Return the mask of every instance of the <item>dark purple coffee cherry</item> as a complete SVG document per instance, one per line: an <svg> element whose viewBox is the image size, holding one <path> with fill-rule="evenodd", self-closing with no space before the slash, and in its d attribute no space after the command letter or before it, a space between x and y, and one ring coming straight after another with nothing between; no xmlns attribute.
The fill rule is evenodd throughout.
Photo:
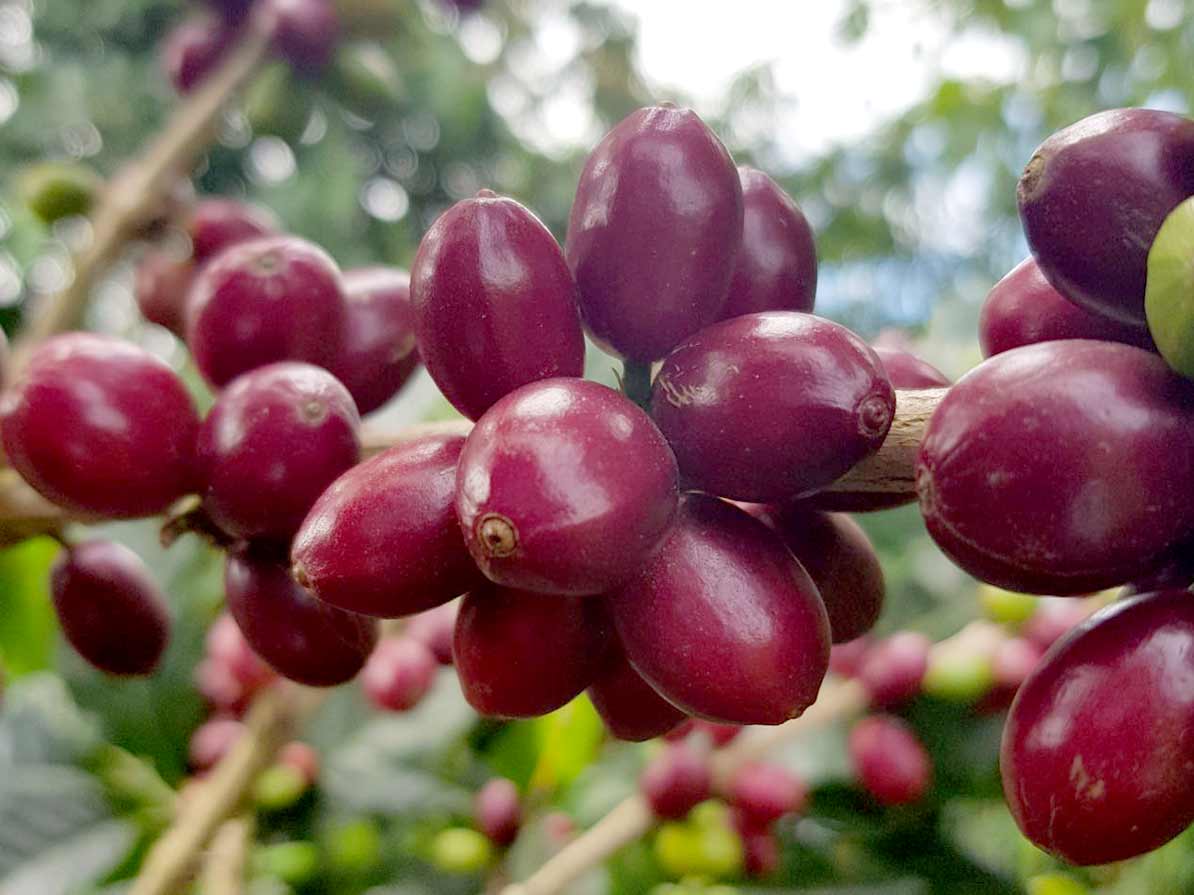
<svg viewBox="0 0 1194 895"><path fill-rule="evenodd" d="M663 357L678 343L721 317L743 234L743 198L738 173L728 152L715 135L693 111L665 104L637 110L616 126L591 153L582 172L571 212L565 249L579 289L582 316L592 337L608 350L642 363Z"/></svg>
<svg viewBox="0 0 1194 895"><path fill-rule="evenodd" d="M318 499L294 541L292 552L296 578L325 602L350 611L385 617L405 616L441 605L484 581L462 540L454 506L457 462L465 440L459 435L428 435L398 444L340 476Z"/></svg>
<svg viewBox="0 0 1194 895"><path fill-rule="evenodd" d="M220 528L237 538L268 538L288 542L326 487L360 460L359 415L349 392L329 372L309 364L288 362L267 365L239 376L224 389L204 420L197 442L196 453L205 511Z"/></svg>
<svg viewBox="0 0 1194 895"><path fill-rule="evenodd" d="M348 314L339 273L334 261L320 248L298 237L277 235L234 244L205 266L196 277L188 301L187 341L197 366L210 383L219 388L240 374L270 363L287 360L303 361L327 368L334 364L340 351Z"/></svg>
<svg viewBox="0 0 1194 895"><path fill-rule="evenodd" d="M1001 760L1004 790L1010 809L1024 834L1038 846L1076 865L1098 864L1127 859L1159 847L1194 822L1194 776L1190 757L1194 748L1194 689L1188 685L1194 674L1194 600L1188 591L1173 589L1122 601L1093 616L1057 643L1018 691L1004 731Z"/></svg>
<svg viewBox="0 0 1194 895"><path fill-rule="evenodd" d="M426 645L413 638L403 636L382 638L369 657L361 674L361 685L366 696L375 707L386 711L406 712L418 705L432 688L436 678L438 662Z"/></svg>
<svg viewBox="0 0 1194 895"><path fill-rule="evenodd" d="M186 218L185 229L191 241L193 258L199 263L209 260L230 246L260 237L272 235L280 229L280 224L271 212L258 206L230 198L208 198L197 203Z"/></svg>
<svg viewBox="0 0 1194 895"><path fill-rule="evenodd" d="M341 27L334 3L330 0L258 0L257 17L262 27L271 37L275 51L300 74L314 76L321 72L330 61L340 35Z"/></svg>
<svg viewBox="0 0 1194 895"><path fill-rule="evenodd" d="M417 614L408 619L404 628L405 635L424 643L433 654L440 665L449 666L453 664L453 644L454 632L459 609L459 601L453 601Z"/></svg>
<svg viewBox="0 0 1194 895"><path fill-rule="evenodd" d="M881 446L895 413L895 393L878 357L868 345L841 325L800 312L768 312L742 316L716 324L687 340L668 356L653 383L650 411L675 452L682 475L694 487L718 495L746 501L781 501L815 492L834 481Z"/></svg>
<svg viewBox="0 0 1194 895"><path fill-rule="evenodd" d="M951 380L935 367L910 352L894 348L873 345L873 349L879 358L894 388L898 390L914 390L947 387L951 384Z"/></svg>
<svg viewBox="0 0 1194 895"><path fill-rule="evenodd" d="M91 540L69 548L58 558L52 570L50 587L56 614L65 636L76 652L92 665L108 674L132 676L147 675L156 670L169 638L170 621L161 592L143 561L127 547L107 540Z"/></svg>
<svg viewBox="0 0 1194 895"><path fill-rule="evenodd" d="M1145 330L1144 301L1148 251L1165 217L1183 200L1194 193L1194 121L1173 113L1144 109L1117 109L1094 114L1052 135L1035 151L1018 184L1018 204L1028 243L1047 280L1066 298L1091 312Z"/></svg>
<svg viewBox="0 0 1194 895"><path fill-rule="evenodd" d="M282 554L269 545L242 545L229 553L225 568L225 588L228 608L253 650L281 675L299 683L315 687L334 686L351 680L362 668L377 642L377 622L373 619L341 610L320 601L294 581Z"/></svg>
<svg viewBox="0 0 1194 895"><path fill-rule="evenodd" d="M629 400L605 386L578 379L553 379L525 386L500 400L476 423L460 456L456 508L470 553L487 577L504 585L557 594L601 594L632 576L660 542L677 508L677 470L670 448L648 416Z"/></svg>
<svg viewBox="0 0 1194 895"><path fill-rule="evenodd" d="M507 847L516 840L522 821L522 812L520 796L516 785L510 780L503 778L492 778L478 792L474 800L474 818L478 829L499 847Z"/></svg>
<svg viewBox="0 0 1194 895"><path fill-rule="evenodd" d="M1086 593L1125 582L1150 570L1170 548L1194 534L1194 505L1186 496L1194 492L1194 385L1171 371L1160 357L1134 347L1108 342L1073 340L1029 345L994 357L969 373L947 393L930 421L915 468L921 512L934 541L961 567L987 583L1018 592L1067 595Z"/></svg>
<svg viewBox="0 0 1194 895"><path fill-rule="evenodd" d="M207 16L196 16L185 20L170 30L162 41L161 50L161 65L164 73L178 93L184 95L195 89L216 67L232 42L233 31L217 19Z"/></svg>
<svg viewBox="0 0 1194 895"><path fill-rule="evenodd" d="M768 829L784 816L804 810L809 794L807 784L798 776L781 765L759 762L754 762L739 768L734 774L729 784L727 797L737 816L737 821L741 828L758 831Z"/></svg>
<svg viewBox="0 0 1194 895"><path fill-rule="evenodd" d="M669 744L647 765L640 777L639 788L654 814L660 818L678 820L683 818L697 805L710 797L712 786L712 774L707 757L686 743L679 742Z"/></svg>
<svg viewBox="0 0 1194 895"><path fill-rule="evenodd" d="M589 697L609 732L620 740L640 742L664 735L684 722L687 716L660 696L632 667L620 649L612 649L609 659L588 690Z"/></svg>
<svg viewBox="0 0 1194 895"><path fill-rule="evenodd" d="M812 312L814 306L817 277L817 261L815 241L812 230L796 203L767 174L746 166L740 166L738 170L742 189L744 213L742 238L726 303L719 319L726 319L750 313L777 310Z"/></svg>
<svg viewBox="0 0 1194 895"><path fill-rule="evenodd" d="M0 431L8 461L32 487L52 502L80 513L117 518L158 514L192 488L194 444L199 423L190 395L176 373L164 362L135 345L113 337L78 332L55 336L39 346L0 402Z"/></svg>
<svg viewBox="0 0 1194 895"><path fill-rule="evenodd" d="M244 18L251 8L256 0L204 0L207 6L225 18L229 23L237 24Z"/></svg>
<svg viewBox="0 0 1194 895"><path fill-rule="evenodd" d="M345 272L342 279L347 305L347 318L341 350L330 369L351 393L361 414L365 415L381 407L398 392L418 366L419 355L417 350L408 274L398 268L368 267Z"/></svg>
<svg viewBox="0 0 1194 895"><path fill-rule="evenodd" d="M887 715L873 715L858 722L850 732L848 747L851 762L862 788L883 806L905 805L919 801L932 784L932 765L928 754L913 730L900 718Z"/></svg>
<svg viewBox="0 0 1194 895"><path fill-rule="evenodd" d="M744 830L739 833L742 839L743 857L743 871L749 879L760 879L769 877L777 871L781 862L780 846L776 834L771 830Z"/></svg>
<svg viewBox="0 0 1194 895"><path fill-rule="evenodd" d="M609 596L614 620L627 656L636 671L669 701L690 714L727 724L777 724L801 714L815 699L829 662L829 627L825 609L810 578L777 535L763 523L722 500L691 493L681 500L679 514L659 550L643 565L635 577Z"/></svg>
<svg viewBox="0 0 1194 895"><path fill-rule="evenodd" d="M165 328L181 338L184 334L186 301L195 272L195 265L189 257L179 257L165 249L156 249L149 252L140 260L135 271L134 294L139 310L145 319Z"/></svg>
<svg viewBox="0 0 1194 895"><path fill-rule="evenodd" d="M579 376L583 373L584 343L577 306L575 283L554 237L529 210L512 200L483 189L476 197L459 202L441 216L422 239L412 270L411 290L420 349L426 367L444 395L461 413L475 420L502 396L528 383L559 376Z"/></svg>

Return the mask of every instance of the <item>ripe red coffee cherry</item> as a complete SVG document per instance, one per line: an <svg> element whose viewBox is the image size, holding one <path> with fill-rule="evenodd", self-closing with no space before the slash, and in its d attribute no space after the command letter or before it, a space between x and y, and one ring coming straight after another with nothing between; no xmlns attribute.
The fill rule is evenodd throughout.
<svg viewBox="0 0 1194 895"><path fill-rule="evenodd" d="M817 279L817 259L814 235L806 219L794 201L766 173L741 165L738 169L742 191L744 212L742 238L721 320L745 314L772 310L813 311Z"/></svg>
<svg viewBox="0 0 1194 895"><path fill-rule="evenodd" d="M584 343L576 301L576 285L553 235L529 210L512 200L483 189L476 197L458 203L441 215L422 239L412 269L411 290L420 349L426 367L444 395L463 414L475 420L504 395L528 383L559 376L579 376L583 373Z"/></svg>
<svg viewBox="0 0 1194 895"><path fill-rule="evenodd" d="M851 731L848 742L850 758L862 787L883 806L895 806L909 804L920 800L931 785L932 769L930 758L912 729L902 719L885 715L875 715L860 720Z"/></svg>
<svg viewBox="0 0 1194 895"><path fill-rule="evenodd" d="M459 609L459 601L453 601L415 615L409 619L404 630L406 636L420 641L431 651L440 665L449 666L453 664L452 650L455 627Z"/></svg>
<svg viewBox="0 0 1194 895"><path fill-rule="evenodd" d="M319 753L309 744L299 741L290 741L279 751L278 764L298 772L306 782L307 786L314 785L318 778L321 764Z"/></svg>
<svg viewBox="0 0 1194 895"><path fill-rule="evenodd" d="M359 414L349 392L328 372L307 363L276 363L250 371L232 381L219 396L200 429L196 452L205 510L219 527L237 538L269 538L288 541L302 523L308 511L329 484L359 460Z"/></svg>
<svg viewBox="0 0 1194 895"><path fill-rule="evenodd" d="M910 352L894 348L873 345L873 350L877 354L895 389L904 390L914 390L947 387L951 384L950 379L938 369Z"/></svg>
<svg viewBox="0 0 1194 895"><path fill-rule="evenodd" d="M1022 634L1043 652L1048 649L1073 628L1084 621L1090 616L1091 610L1085 601L1047 599L1041 600L1032 616L1025 623L1022 629Z"/></svg>
<svg viewBox="0 0 1194 895"><path fill-rule="evenodd" d="M509 718L532 717L548 713L566 704L592 683L605 659L609 636L598 600L540 594L501 587L485 582L464 597L458 617L454 643L455 664L464 696L481 715Z"/></svg>
<svg viewBox="0 0 1194 895"><path fill-rule="evenodd" d="M406 636L382 638L368 659L361 674L361 683L365 694L373 705L383 710L402 712L412 709L425 697L435 682L438 664L435 657L424 643Z"/></svg>
<svg viewBox="0 0 1194 895"><path fill-rule="evenodd" d="M670 743L652 759L640 776L639 787L654 814L659 818L679 820L683 818L698 804L709 798L712 786L712 774L707 758L685 743Z"/></svg>
<svg viewBox="0 0 1194 895"><path fill-rule="evenodd" d="M776 835L770 830L762 831L746 831L740 834L742 839L744 870L748 877L756 879L767 877L775 873L780 864L780 849Z"/></svg>
<svg viewBox="0 0 1194 895"><path fill-rule="evenodd" d="M168 32L161 45L161 65L163 72L179 94L188 94L215 68L232 42L233 32L222 22L209 16L197 16L183 21Z"/></svg>
<svg viewBox="0 0 1194 895"><path fill-rule="evenodd" d="M208 631L205 641L206 656L224 666L240 683L254 691L273 682L277 676L251 648L231 615L225 612L219 616Z"/></svg>
<svg viewBox="0 0 1194 895"><path fill-rule="evenodd" d="M1040 646L1025 637L1010 637L999 644L991 658L991 669L993 680L992 690L980 701L978 708L981 713L1007 709L1018 690L1040 662L1044 652Z"/></svg>
<svg viewBox="0 0 1194 895"><path fill-rule="evenodd" d="M192 733L188 746L188 762L191 769L196 772L202 772L213 768L231 749L244 731L244 724L236 719L225 717L217 717L204 722Z"/></svg>
<svg viewBox="0 0 1194 895"><path fill-rule="evenodd" d="M488 781L478 792L474 800L474 816L478 829L497 845L501 847L509 846L517 837L522 821L522 811L518 789L512 781L502 778L495 778Z"/></svg>
<svg viewBox="0 0 1194 895"><path fill-rule="evenodd" d="M220 14L231 23L238 23L247 14L255 0L206 0L206 5Z"/></svg>
<svg viewBox="0 0 1194 895"><path fill-rule="evenodd" d="M381 407L397 393L418 366L419 360L414 329L414 314L410 299L409 274L397 268L369 267L345 272L342 279L347 305L347 318L341 350L330 369L351 393L361 414L365 415Z"/></svg>
<svg viewBox="0 0 1194 895"><path fill-rule="evenodd" d="M742 829L759 831L768 829L784 815L802 811L808 800L808 787L799 777L782 766L764 763L751 763L736 771L729 785L728 800L737 813L737 818Z"/></svg>
<svg viewBox="0 0 1194 895"><path fill-rule="evenodd" d="M293 542L292 553L296 577L325 602L350 611L385 617L399 617L439 606L484 581L470 557L461 536L454 507L457 462L465 439L456 435L428 435L396 445L343 474L319 497Z"/></svg>
<svg viewBox="0 0 1194 895"><path fill-rule="evenodd" d="M678 516L658 552L641 567L637 575L609 597L617 630L631 664L662 696L686 712L715 721L740 724L777 724L802 713L815 699L828 665L829 629L824 607L810 578L772 530L737 507L711 497L691 493L682 499Z"/></svg>
<svg viewBox="0 0 1194 895"><path fill-rule="evenodd" d="M461 454L457 479L456 508L468 548L482 571L492 580L508 586L559 594L598 594L627 580L657 547L675 513L678 492L675 459L663 437L645 412L617 392L596 383L577 379L553 379L525 386L500 400L476 423Z"/></svg>
<svg viewBox="0 0 1194 895"><path fill-rule="evenodd" d="M957 565L984 581L1013 591L1064 595L1079 594L1121 583L1152 568L1168 549L1194 534L1194 504L1185 497L1194 491L1194 385L1172 372L1160 357L1137 348L1109 342L1074 340L1026 346L987 360L950 389L930 420L916 465L916 482L922 515L933 538Z"/></svg>
<svg viewBox="0 0 1194 895"><path fill-rule="evenodd" d="M742 316L716 324L687 340L669 355L654 380L650 411L675 452L683 476L699 489L722 496L749 501L780 501L811 493L833 482L883 443L895 411L895 394L879 359L867 344L841 325L799 312L769 312Z"/></svg>
<svg viewBox="0 0 1194 895"><path fill-rule="evenodd" d="M620 649L612 649L609 660L588 689L589 697L609 732L620 740L640 742L666 734L685 722L686 715L661 697L631 666Z"/></svg>
<svg viewBox="0 0 1194 895"><path fill-rule="evenodd" d="M317 75L330 61L340 35L341 25L332 0L259 0L259 8L256 13L265 31L271 36L275 50L300 74Z"/></svg>
<svg viewBox="0 0 1194 895"><path fill-rule="evenodd" d="M29 484L50 501L77 512L110 517L136 517L158 514L192 488L194 443L199 423L191 398L179 377L167 364L137 346L115 338L87 333L68 333L51 338L37 348L26 366L0 400L0 433L9 462Z"/></svg>
<svg viewBox="0 0 1194 895"><path fill-rule="evenodd" d="M210 383L219 388L242 373L267 364L285 360L303 361L327 368L334 363L340 351L347 318L347 308L336 263L320 248L293 235L257 239L232 245L204 267L195 278L188 301L187 341L197 366Z"/></svg>
<svg viewBox="0 0 1194 895"><path fill-rule="evenodd" d="M693 111L665 104L637 110L617 125L590 154L580 178L569 221L565 250L579 289L582 316L593 338L608 350L642 363L663 357L678 343L721 317L743 234L743 198L738 173L728 152L715 135Z"/></svg>
<svg viewBox="0 0 1194 895"><path fill-rule="evenodd" d="M149 251L139 262L135 272L134 293L140 312L145 319L165 328L181 337L184 331L186 298L196 269L190 258L179 257L166 250Z"/></svg>
<svg viewBox="0 0 1194 895"><path fill-rule="evenodd" d="M56 613L67 640L82 657L101 671L116 675L148 675L156 669L168 642L170 623L162 594L141 558L122 545L107 540L91 540L68 549L58 558L51 572L51 592Z"/></svg>
<svg viewBox="0 0 1194 895"><path fill-rule="evenodd" d="M1190 757L1194 748L1194 692L1188 684L1194 674L1194 600L1186 590L1143 595L1104 609L1058 642L1020 689L1004 730L1001 760L1004 790L1011 811L1024 834L1040 847L1076 865L1096 864L1127 859L1159 847L1194 822L1194 776Z"/></svg>
<svg viewBox="0 0 1194 895"><path fill-rule="evenodd" d="M225 587L228 609L250 645L278 673L296 682L317 687L338 685L352 679L363 667L377 640L377 626L375 620L338 609L321 602L294 581L282 557L263 545L244 545L229 552L225 568Z"/></svg>
<svg viewBox="0 0 1194 895"><path fill-rule="evenodd" d="M1018 205L1028 243L1046 278L1060 293L1086 310L1145 330L1144 298L1148 251L1165 217L1183 200L1194 193L1194 122L1184 116L1147 109L1118 109L1096 113L1052 135L1035 151L1018 184Z"/></svg>
<svg viewBox="0 0 1194 895"><path fill-rule="evenodd" d="M904 631L895 634L871 646L859 664L857 676L869 695L871 704L877 708L893 708L909 701L919 694L927 668L931 643L928 638L917 632Z"/></svg>
<svg viewBox="0 0 1194 895"><path fill-rule="evenodd" d="M994 286L985 299L979 318L979 339L984 358L1024 345L1067 339L1091 339L1120 342L1155 351L1155 346L1147 330L1091 312L1068 300L1047 281L1035 259L1029 257L1018 265Z"/></svg>
<svg viewBox="0 0 1194 895"><path fill-rule="evenodd" d="M281 227L273 214L264 208L234 199L224 198L209 198L198 202L187 217L185 229L191 241L193 258L199 263L205 262L232 245L259 237L273 235Z"/></svg>
<svg viewBox="0 0 1194 895"><path fill-rule="evenodd" d="M869 636L863 636L845 643L836 644L832 647L829 664L829 668L832 673L847 678L857 676L865 658L875 641Z"/></svg>

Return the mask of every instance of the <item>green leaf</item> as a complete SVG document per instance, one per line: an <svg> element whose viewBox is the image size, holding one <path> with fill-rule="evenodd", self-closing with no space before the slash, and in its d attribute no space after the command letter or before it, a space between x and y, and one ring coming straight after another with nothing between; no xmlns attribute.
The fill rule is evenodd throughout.
<svg viewBox="0 0 1194 895"><path fill-rule="evenodd" d="M49 667L57 636L57 624L49 597L48 579L50 567L60 548L57 542L49 538L36 538L0 551L0 658L7 673L14 677Z"/></svg>
<svg viewBox="0 0 1194 895"><path fill-rule="evenodd" d="M22 864L0 880L0 890L7 895L72 895L106 877L136 844L139 832L133 823L120 820L108 820L80 830L65 840L52 840L48 847Z"/></svg>

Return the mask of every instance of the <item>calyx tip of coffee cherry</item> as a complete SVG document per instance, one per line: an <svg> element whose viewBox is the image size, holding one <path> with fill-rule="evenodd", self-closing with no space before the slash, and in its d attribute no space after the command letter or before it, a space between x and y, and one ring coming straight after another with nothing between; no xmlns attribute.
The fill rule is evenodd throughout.
<svg viewBox="0 0 1194 895"><path fill-rule="evenodd" d="M518 530L511 520L499 514L489 512L478 521L476 530L479 542L486 555L492 558L503 558L509 556L515 552L519 544Z"/></svg>
<svg viewBox="0 0 1194 895"><path fill-rule="evenodd" d="M859 429L863 434L877 437L883 435L891 424L893 413L891 406L884 396L879 394L871 394L860 403L858 409L858 417Z"/></svg>

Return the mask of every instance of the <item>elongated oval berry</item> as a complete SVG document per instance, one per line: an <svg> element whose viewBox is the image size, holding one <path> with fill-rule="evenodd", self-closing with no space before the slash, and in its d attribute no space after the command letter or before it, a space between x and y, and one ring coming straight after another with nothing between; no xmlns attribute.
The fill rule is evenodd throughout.
<svg viewBox="0 0 1194 895"><path fill-rule="evenodd" d="M576 301L576 287L556 240L537 217L519 203L483 189L476 197L457 203L440 217L422 239L412 268L411 291L420 351L425 365L443 394L463 414L475 420L500 398L525 384L558 376L580 376L583 371L584 343Z"/></svg>
<svg viewBox="0 0 1194 895"><path fill-rule="evenodd" d="M934 540L958 565L985 582L1024 593L1080 594L1122 583L1149 570L1169 548L1194 534L1194 505L1186 496L1194 492L1194 386L1171 371L1160 357L1129 345L1073 339L1027 346L988 359L951 388L931 418L916 464L916 481L922 514Z"/></svg>
<svg viewBox="0 0 1194 895"><path fill-rule="evenodd" d="M862 787L882 805L891 806L909 804L920 800L931 785L932 775L931 761L924 747L906 722L894 716L875 715L860 720L849 733L848 748L850 758Z"/></svg>
<svg viewBox="0 0 1194 895"><path fill-rule="evenodd" d="M662 546L633 579L609 597L618 633L631 664L664 698L690 714L724 723L777 724L802 713L815 699L829 663L829 628L825 610L811 579L775 533L763 523L724 501L691 493L682 499L678 516Z"/></svg>
<svg viewBox="0 0 1194 895"><path fill-rule="evenodd" d="M670 743L649 763L640 776L639 788L656 817L681 820L697 805L710 797L712 786L712 774L708 758L685 742Z"/></svg>
<svg viewBox="0 0 1194 895"><path fill-rule="evenodd" d="M203 199L197 203L186 218L185 229L191 241L193 257L197 263L206 262L230 246L257 238L272 235L281 228L276 217L268 210L259 206L231 198L218 197Z"/></svg>
<svg viewBox="0 0 1194 895"><path fill-rule="evenodd" d="M677 502L677 469L670 448L648 416L632 402L605 386L578 379L553 379L523 387L497 402L475 425L461 454L457 482L456 510L470 552L488 578L508 586L559 594L595 594L605 592L630 577L658 545L674 515Z"/></svg>
<svg viewBox="0 0 1194 895"><path fill-rule="evenodd" d="M413 638L402 636L383 638L368 658L361 675L361 685L366 696L375 707L386 711L405 712L415 707L427 694L435 682L438 665L435 657L425 644Z"/></svg>
<svg viewBox="0 0 1194 895"><path fill-rule="evenodd" d="M1120 342L1152 350L1154 345L1147 331L1089 311L1068 300L1047 281L1035 259L1029 256L992 287L985 300L979 317L979 339L984 358L1024 345L1067 339L1091 339Z"/></svg>
<svg viewBox="0 0 1194 895"><path fill-rule="evenodd" d="M879 358L894 388L898 390L913 390L948 387L952 381L938 369L910 352L894 348L873 345L873 349Z"/></svg>
<svg viewBox="0 0 1194 895"><path fill-rule="evenodd" d="M667 104L639 109L617 125L590 154L580 178L569 221L565 250L579 289L582 316L594 340L612 352L642 362L663 358L676 344L717 320L724 309L743 233L743 191L731 157L715 135L694 112Z"/></svg>
<svg viewBox="0 0 1194 895"><path fill-rule="evenodd" d="M336 264L320 247L291 235L243 241L228 248L204 267L196 277L189 296L186 341L201 372L212 385L221 387L243 372L278 361L295 360L330 368L340 353L348 310Z"/></svg>
<svg viewBox="0 0 1194 895"><path fill-rule="evenodd" d="M419 363L409 285L409 274L397 268L369 267L344 272L342 281L347 301L347 319L341 351L329 368L351 393L362 416L372 412L390 400L407 381Z"/></svg>
<svg viewBox="0 0 1194 895"><path fill-rule="evenodd" d="M139 310L145 319L163 327L181 337L184 333L186 300L196 267L190 258L177 256L166 250L153 250L145 255L138 264L135 272L134 293Z"/></svg>
<svg viewBox="0 0 1194 895"><path fill-rule="evenodd" d="M919 694L928 668L931 643L927 637L919 632L901 631L869 646L858 665L857 678L867 692L871 705L877 708L893 708L908 702Z"/></svg>
<svg viewBox="0 0 1194 895"><path fill-rule="evenodd" d="M620 740L640 742L668 733L684 722L687 716L657 693L633 668L620 649L612 649L609 659L588 690L589 697L609 732Z"/></svg>
<svg viewBox="0 0 1194 895"><path fill-rule="evenodd" d="M114 675L147 675L155 670L167 645L170 623L162 594L143 561L127 547L107 540L91 540L69 548L58 558L51 572L51 590L55 611L67 640L82 657L98 669Z"/></svg>
<svg viewBox="0 0 1194 895"><path fill-rule="evenodd" d="M754 762L739 768L731 779L727 796L737 815L738 824L742 829L758 831L768 829L786 814L803 811L808 799L808 786L801 778L781 765L759 762Z"/></svg>
<svg viewBox="0 0 1194 895"><path fill-rule="evenodd" d="M1093 616L1056 644L1019 690L1004 730L1001 760L1004 790L1011 811L1024 834L1040 847L1072 863L1084 865L1123 860L1156 848L1194 822L1194 687L1194 600L1186 590L1171 590L1122 601Z"/></svg>
<svg viewBox="0 0 1194 895"><path fill-rule="evenodd" d="M417 614L409 618L403 630L406 636L424 643L432 653L440 665L453 665L452 649L455 626L459 608L459 601L453 601Z"/></svg>
<svg viewBox="0 0 1194 895"><path fill-rule="evenodd" d="M512 781L504 778L495 778L488 781L478 792L474 800L474 816L478 829L497 845L503 847L509 846L517 837L522 821L522 808L518 789Z"/></svg>
<svg viewBox="0 0 1194 895"><path fill-rule="evenodd" d="M1174 113L1145 109L1117 109L1094 114L1052 135L1036 151L1019 181L1018 204L1028 243L1046 278L1062 295L1087 310L1143 330L1145 326L1144 302L1148 251L1165 217L1183 200L1194 193L1194 121Z"/></svg>
<svg viewBox="0 0 1194 895"><path fill-rule="evenodd" d="M462 601L454 639L455 665L466 700L482 715L507 718L535 717L564 706L592 683L605 658L609 634L597 601L570 597L550 596L496 586L487 582L467 594Z"/></svg>
<svg viewBox="0 0 1194 895"><path fill-rule="evenodd" d="M275 51L298 72L305 75L317 75L330 61L340 35L340 21L332 0L259 0L257 16L262 28L271 37Z"/></svg>
<svg viewBox="0 0 1194 895"><path fill-rule="evenodd" d="M188 744L188 764L193 771L200 772L210 770L229 752L244 732L245 726L241 721L228 717L216 717L206 721L193 731Z"/></svg>
<svg viewBox="0 0 1194 895"><path fill-rule="evenodd" d="M210 16L197 16L183 21L168 32L161 44L161 65L163 72L179 94L186 95L196 88L214 69L230 45L234 32L222 22Z"/></svg>
<svg viewBox="0 0 1194 895"><path fill-rule="evenodd" d="M738 169L742 189L744 213L741 246L738 253L726 303L719 319L726 319L750 313L778 310L811 312L814 306L817 277L817 257L813 232L800 209L781 187L764 172L741 165Z"/></svg>
<svg viewBox="0 0 1194 895"><path fill-rule="evenodd" d="M289 540L324 489L359 460L359 417L350 393L328 372L307 363L276 363L250 371L232 381L220 395L202 425L197 442L197 464L205 510L221 529L236 537Z"/></svg>
<svg viewBox="0 0 1194 895"><path fill-rule="evenodd" d="M870 346L842 326L812 315L795 312L768 312L742 316L716 324L690 338L667 357L652 386L651 413L675 452L682 475L697 489L744 501L780 501L812 493L833 482L882 444L895 412L895 393L881 363Z"/></svg>
<svg viewBox="0 0 1194 895"><path fill-rule="evenodd" d="M37 348L22 372L0 400L0 431L8 461L32 487L55 504L83 513L112 517L135 517L158 514L192 488L194 443L199 423L193 403L182 381L167 364L135 345L115 338L87 333L69 333L53 337Z"/></svg>
<svg viewBox="0 0 1194 895"><path fill-rule="evenodd" d="M375 620L335 608L320 601L294 581L281 555L263 545L243 545L229 553L225 568L225 588L228 608L253 650L282 676L309 686L334 686L352 679L361 670L377 642L377 625Z"/></svg>
<svg viewBox="0 0 1194 895"><path fill-rule="evenodd" d="M296 577L326 603L351 611L384 617L400 617L433 608L465 592L483 581L462 540L454 506L457 462L465 440L459 435L428 435L396 445L345 473L324 492L312 509L294 541L292 553Z"/></svg>

